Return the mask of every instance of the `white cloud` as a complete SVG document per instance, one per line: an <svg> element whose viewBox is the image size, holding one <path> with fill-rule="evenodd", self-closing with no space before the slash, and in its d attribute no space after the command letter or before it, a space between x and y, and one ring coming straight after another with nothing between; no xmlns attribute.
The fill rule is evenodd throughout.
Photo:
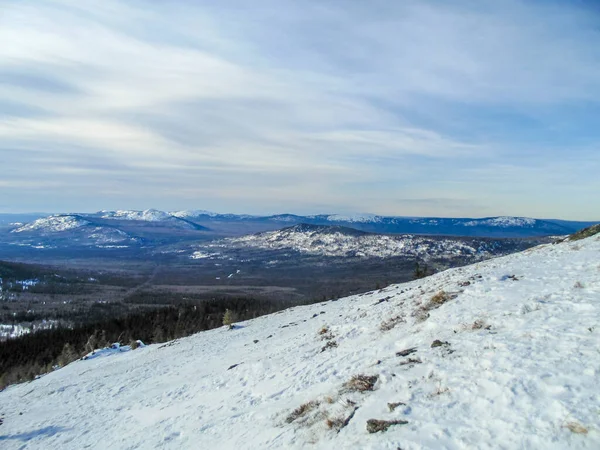
<svg viewBox="0 0 600 450"><path fill-rule="evenodd" d="M13 178L47 180L59 175L68 183L97 192L108 192L106 202L119 201L114 179L137 200L155 199L168 209L166 193L188 193L191 202L223 201L233 209L250 199L258 210L280 203L290 208L329 207L336 209L396 213L429 214L437 206L448 215L465 215L464 205L470 205L471 216L490 212L485 199L494 196L507 205L537 199L535 182L523 184L520 177L551 183L545 172L525 166L519 171L495 171L505 156L521 150L542 161L560 161L562 150L520 137L514 124L520 115L539 116L540 108L559 111L563 106L600 101L600 38L588 11L571 6L513 1L442 4L434 2L307 3L261 1L250 4L234 1L219 5L181 1L162 3L153 2L42 0L10 4L0 18L0 41L12 44L0 47L0 75L10 82L0 86L0 102L20 112L13 117L0 115L1 146ZM497 173L504 173L503 182L515 187L498 197ZM472 119L483 120L495 133L468 127ZM72 193L55 187L68 210ZM15 201L42 210L30 197ZM497 110L513 117L495 122ZM545 118L539 129L553 127L552 118ZM582 155L595 158L584 142ZM592 183L587 171L577 182ZM444 204L427 200L455 198ZM547 214L562 215L558 205ZM34 169L36 162L45 164L43 170Z"/></svg>

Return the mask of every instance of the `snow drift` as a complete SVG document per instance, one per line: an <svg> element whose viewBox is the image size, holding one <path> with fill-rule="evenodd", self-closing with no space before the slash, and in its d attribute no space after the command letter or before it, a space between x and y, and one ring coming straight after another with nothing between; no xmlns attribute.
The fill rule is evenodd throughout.
<svg viewBox="0 0 600 450"><path fill-rule="evenodd" d="M5 449L87 448L244 449L334 448L363 449L600 449L600 351L600 235L578 241L544 245L521 253L443 272L424 279L334 301L292 309L239 324L232 331L225 327L168 343L76 362L30 383L14 386L0 393L1 414L0 441Z"/></svg>

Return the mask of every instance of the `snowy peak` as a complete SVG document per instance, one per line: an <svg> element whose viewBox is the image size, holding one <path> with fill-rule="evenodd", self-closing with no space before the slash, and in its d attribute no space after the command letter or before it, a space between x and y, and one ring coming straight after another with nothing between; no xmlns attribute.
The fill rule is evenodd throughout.
<svg viewBox="0 0 600 450"><path fill-rule="evenodd" d="M494 217L490 218L469 220L469 221L463 223L464 226L481 226L506 227L527 227L531 228L538 222L536 219L520 217L515 217L501 216L499 217Z"/></svg>
<svg viewBox="0 0 600 450"><path fill-rule="evenodd" d="M168 213L173 216L186 219L194 218L198 218L204 216L211 217L215 217L219 214L204 210L183 210L181 211L175 211Z"/></svg>
<svg viewBox="0 0 600 450"><path fill-rule="evenodd" d="M298 233L304 233L313 236L337 234L351 236L362 236L370 234L350 227L325 225L319 225L303 223L293 226L284 228L270 234L278 234L282 236L287 235L292 235Z"/></svg>
<svg viewBox="0 0 600 450"><path fill-rule="evenodd" d="M112 219L155 222L167 220L173 216L165 212L154 209L148 209L143 211L131 210L103 211L98 213L101 218Z"/></svg>
<svg viewBox="0 0 600 450"><path fill-rule="evenodd" d="M354 214L348 215L336 214L325 216L326 220L332 222L360 223L379 223L384 219L383 217L371 214Z"/></svg>
<svg viewBox="0 0 600 450"><path fill-rule="evenodd" d="M37 231L44 233L57 233L75 229L86 226L89 222L78 215L55 215L45 218L38 219L28 224L20 226L12 231L14 233L19 233Z"/></svg>

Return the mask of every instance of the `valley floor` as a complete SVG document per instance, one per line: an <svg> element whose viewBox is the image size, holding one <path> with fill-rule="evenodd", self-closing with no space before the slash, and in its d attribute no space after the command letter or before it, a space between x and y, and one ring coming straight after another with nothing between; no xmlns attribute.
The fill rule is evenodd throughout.
<svg viewBox="0 0 600 450"><path fill-rule="evenodd" d="M594 236L581 241L541 246L524 252L440 273L428 278L330 302L295 308L238 324L232 331L224 327L161 345L154 345L127 352L107 352L101 357L78 361L32 382L10 387L0 394L0 446L4 449L92 448L111 449L287 449L291 448L340 449L600 449L600 236Z"/></svg>

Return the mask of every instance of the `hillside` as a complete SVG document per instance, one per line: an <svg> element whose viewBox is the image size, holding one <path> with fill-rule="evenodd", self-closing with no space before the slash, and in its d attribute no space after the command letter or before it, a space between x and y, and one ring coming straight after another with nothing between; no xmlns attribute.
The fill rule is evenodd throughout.
<svg viewBox="0 0 600 450"><path fill-rule="evenodd" d="M238 248L249 248L265 250L292 250L303 254L327 257L389 258L394 257L409 257L429 260L438 258L445 259L467 256L477 260L514 252L529 243L523 240L495 239L408 235L385 235L365 232L346 227L304 224L300 224L274 231L215 241L205 244L203 254L211 250Z"/></svg>
<svg viewBox="0 0 600 450"><path fill-rule="evenodd" d="M245 449L331 448L372 449L458 449L463 448L600 449L599 335L600 303L600 235L576 241L545 245L519 253L440 273L428 278L322 304L294 308L239 324L232 330L224 327L168 343L125 352L104 350L87 360L78 361L30 383L14 386L0 393L0 441L6 449L86 448Z"/></svg>

